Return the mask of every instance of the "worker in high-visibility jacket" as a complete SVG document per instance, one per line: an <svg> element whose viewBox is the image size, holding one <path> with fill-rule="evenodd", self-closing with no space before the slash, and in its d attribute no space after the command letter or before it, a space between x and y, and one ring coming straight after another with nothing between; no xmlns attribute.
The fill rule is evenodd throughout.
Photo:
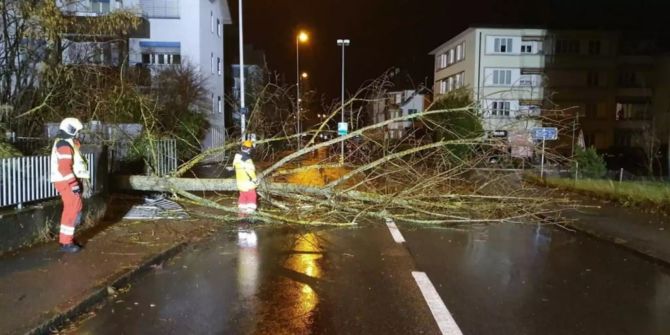
<svg viewBox="0 0 670 335"><path fill-rule="evenodd" d="M60 225L59 243L63 252L74 253L79 251L81 247L75 243L73 238L76 226L80 223L82 206L81 196L84 191L82 182L88 186L87 180L91 178L87 162L79 150L80 144L78 138L79 131L84 127L77 118L65 118L60 124L51 152L51 179L63 202L63 210Z"/></svg>
<svg viewBox="0 0 670 335"><path fill-rule="evenodd" d="M253 146L253 142L247 140L242 143L240 152L236 154L233 161L233 165L235 170L237 186L240 193L238 203L240 214L250 214L256 211L257 207L257 197L256 190L258 183L258 179L255 170L255 166L251 158L251 153Z"/></svg>

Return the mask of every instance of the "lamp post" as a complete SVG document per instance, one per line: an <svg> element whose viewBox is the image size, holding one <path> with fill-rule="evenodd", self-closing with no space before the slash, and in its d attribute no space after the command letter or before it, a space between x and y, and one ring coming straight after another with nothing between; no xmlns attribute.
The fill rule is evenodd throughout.
<svg viewBox="0 0 670 335"><path fill-rule="evenodd" d="M239 68L240 76L240 121L241 137L243 141L246 136L246 117L245 94L245 88L244 65L244 55L243 32L243 0L239 0L239 52L240 64Z"/></svg>
<svg viewBox="0 0 670 335"><path fill-rule="evenodd" d="M345 122L345 99L344 95L345 75L345 47L350 45L350 39L338 39L336 45L341 46L342 54L341 78L341 123ZM341 151L340 164L344 164L344 141L341 141Z"/></svg>
<svg viewBox="0 0 670 335"><path fill-rule="evenodd" d="M308 34L302 30L296 37L296 90L297 94L296 98L297 120L298 145L298 151L301 147L301 122L300 118L301 110L300 104L301 100L300 95L300 73L299 52L299 48L300 42L307 42L309 38Z"/></svg>

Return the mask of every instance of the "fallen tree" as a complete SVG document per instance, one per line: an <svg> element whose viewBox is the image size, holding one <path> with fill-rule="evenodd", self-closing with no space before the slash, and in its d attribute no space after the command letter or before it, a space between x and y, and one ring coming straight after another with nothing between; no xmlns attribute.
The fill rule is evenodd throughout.
<svg viewBox="0 0 670 335"><path fill-rule="evenodd" d="M435 121L445 119L431 117L446 113L470 113L474 118L478 114L473 105L458 108L431 110L421 113L396 117L361 128L346 135L322 142L315 141L331 119L340 113L339 107L333 110L329 118L309 132L310 140L301 150L289 151L275 162L271 162L258 174L261 181L258 191L261 198L261 206L254 219L275 223L349 225L371 219L386 219L417 224L452 224L510 222L549 222L567 208L573 208L574 204L545 190L525 186L520 175L515 173L502 173L482 168L500 145L498 141L488 139L479 132L468 132L469 136L444 136L439 139L417 137L412 134L396 141L390 140L382 134L388 126L400 122L413 121L430 130L438 129L444 134L454 134L449 126ZM225 146L208 150L182 165L172 177L125 176L116 183L127 190L171 192L175 198L199 208L195 214L222 219L236 219L238 211L235 201L236 187L234 179L182 178L186 173L208 157L236 149L239 144L235 141ZM282 134L256 142L261 153L274 143L293 141L303 134ZM343 141L347 146L345 164L340 164L339 149ZM309 176L300 182L290 182L293 176ZM356 102L354 97L348 104Z"/></svg>

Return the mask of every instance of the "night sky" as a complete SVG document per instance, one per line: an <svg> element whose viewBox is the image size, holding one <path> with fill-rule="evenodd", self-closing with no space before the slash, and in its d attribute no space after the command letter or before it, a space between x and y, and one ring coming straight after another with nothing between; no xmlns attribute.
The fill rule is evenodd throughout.
<svg viewBox="0 0 670 335"><path fill-rule="evenodd" d="M245 43L265 51L270 69L285 75L288 82L295 82L295 35L300 28L310 32L310 43L300 46L301 70L309 72L312 86L327 97L339 97L340 77L340 50L336 43L337 38L350 38L353 44L347 49L347 89L352 92L365 81L377 77L389 68L398 67L412 77L414 82L432 84L433 59L427 54L442 43L472 25L512 25L585 28L662 29L668 30L667 21L670 17L670 0L461 0L244 0ZM238 0L228 0L234 23L228 29L232 36L236 37ZM226 41L228 52L236 54L238 50L236 38L231 38Z"/></svg>

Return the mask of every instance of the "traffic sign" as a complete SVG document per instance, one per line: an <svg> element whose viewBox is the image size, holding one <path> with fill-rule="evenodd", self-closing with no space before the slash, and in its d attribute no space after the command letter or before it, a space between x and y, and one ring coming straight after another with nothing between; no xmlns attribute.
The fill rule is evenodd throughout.
<svg viewBox="0 0 670 335"><path fill-rule="evenodd" d="M343 136L348 134L348 123L346 122L339 122L338 125L338 135Z"/></svg>
<svg viewBox="0 0 670 335"><path fill-rule="evenodd" d="M533 128L531 134L532 134L532 138L536 140L557 140L558 136L558 129L554 127L543 127L539 128Z"/></svg>
<svg viewBox="0 0 670 335"><path fill-rule="evenodd" d="M507 137L508 133L506 130L495 130L490 133L492 138L502 138Z"/></svg>

